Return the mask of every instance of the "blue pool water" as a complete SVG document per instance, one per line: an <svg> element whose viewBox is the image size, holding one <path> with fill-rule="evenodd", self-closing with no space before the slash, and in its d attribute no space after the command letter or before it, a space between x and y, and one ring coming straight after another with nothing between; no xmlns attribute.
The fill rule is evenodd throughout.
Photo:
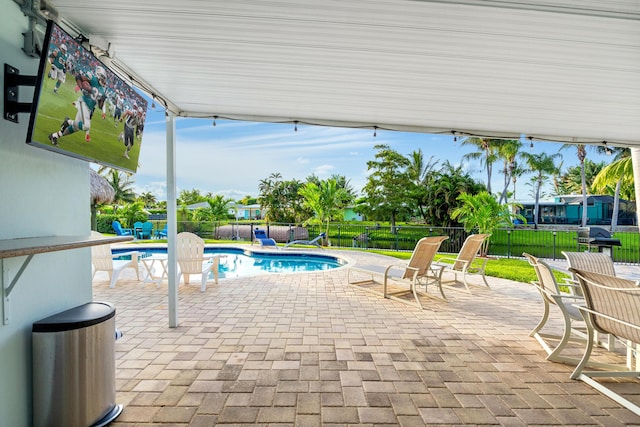
<svg viewBox="0 0 640 427"><path fill-rule="evenodd" d="M269 253L259 252L238 248L205 248L205 253L223 255L220 260L219 273L219 278L234 278L269 273L315 272L337 268L345 265L344 260L333 256L318 254L275 252ZM167 254L166 248L141 248L112 249L114 254L135 250L142 252L142 258L156 254Z"/></svg>

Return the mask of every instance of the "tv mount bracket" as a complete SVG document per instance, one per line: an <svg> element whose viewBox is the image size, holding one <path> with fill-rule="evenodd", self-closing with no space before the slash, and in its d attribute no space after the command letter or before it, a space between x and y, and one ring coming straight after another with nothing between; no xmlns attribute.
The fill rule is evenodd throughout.
<svg viewBox="0 0 640 427"><path fill-rule="evenodd" d="M18 101L19 95L19 86L36 86L37 76L25 76L21 75L18 69L6 63L4 65L4 118L15 123L18 123L18 113L30 113L32 104Z"/></svg>

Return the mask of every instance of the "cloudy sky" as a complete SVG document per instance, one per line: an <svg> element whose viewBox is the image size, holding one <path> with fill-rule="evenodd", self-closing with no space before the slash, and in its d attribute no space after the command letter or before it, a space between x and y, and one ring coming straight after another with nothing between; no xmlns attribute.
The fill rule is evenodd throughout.
<svg viewBox="0 0 640 427"><path fill-rule="evenodd" d="M293 124L274 124L217 120L215 128L211 119L176 118L177 185L178 191L196 189L237 199L248 195L257 196L259 181L278 171L283 178L303 180L312 173L323 179L337 173L346 176L358 192L367 181L367 161L374 159L375 144L385 144L407 156L414 150L421 149L426 161L432 156L441 162L447 160L456 165L462 164L465 169L483 183L486 179L486 173L477 161L463 161L462 156L475 150L454 142L451 135L437 135L377 130L377 136L373 137L373 129L350 129L299 125L295 132ZM166 200L166 124L163 111L150 111L146 123L134 188L137 193L151 191L160 200ZM561 144L534 142L534 149L529 149L527 140L525 146L531 152L545 151L551 154L560 151ZM525 176L518 185L517 194L519 200L531 200L530 187L524 184L529 179ZM575 150L562 150L564 168L577 163ZM495 166L492 186L494 192L502 189L499 164ZM595 161L608 159L589 149L587 157Z"/></svg>

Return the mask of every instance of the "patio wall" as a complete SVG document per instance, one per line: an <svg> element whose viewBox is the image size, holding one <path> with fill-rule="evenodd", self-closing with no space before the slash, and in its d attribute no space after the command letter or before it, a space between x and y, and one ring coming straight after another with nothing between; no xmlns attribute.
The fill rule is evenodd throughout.
<svg viewBox="0 0 640 427"><path fill-rule="evenodd" d="M6 120L0 120L0 239L61 235L88 235L90 227L89 180L88 163L25 145L29 114L19 114L19 125ZM0 323L0 424L6 426L28 426L32 424L32 411L31 328L33 322L53 314L92 300L90 253L88 248L35 255L12 291L9 307L10 323ZM23 75L37 74L38 60L23 54L23 33L28 30L28 21L14 1L0 0L0 35L0 50L3 62L18 68ZM26 257L4 259L4 277L5 285L12 280ZM30 88L20 87L20 102L29 102L33 92Z"/></svg>

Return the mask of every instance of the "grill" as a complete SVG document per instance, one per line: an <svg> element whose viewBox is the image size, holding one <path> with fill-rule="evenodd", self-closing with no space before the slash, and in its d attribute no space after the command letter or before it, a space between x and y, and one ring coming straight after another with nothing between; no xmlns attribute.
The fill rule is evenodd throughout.
<svg viewBox="0 0 640 427"><path fill-rule="evenodd" d="M591 250L591 248L597 248L599 252L607 253L611 256L612 246L621 246L620 240L612 237L611 233L605 229L600 227L579 227L577 231L577 244L587 246L587 250Z"/></svg>

